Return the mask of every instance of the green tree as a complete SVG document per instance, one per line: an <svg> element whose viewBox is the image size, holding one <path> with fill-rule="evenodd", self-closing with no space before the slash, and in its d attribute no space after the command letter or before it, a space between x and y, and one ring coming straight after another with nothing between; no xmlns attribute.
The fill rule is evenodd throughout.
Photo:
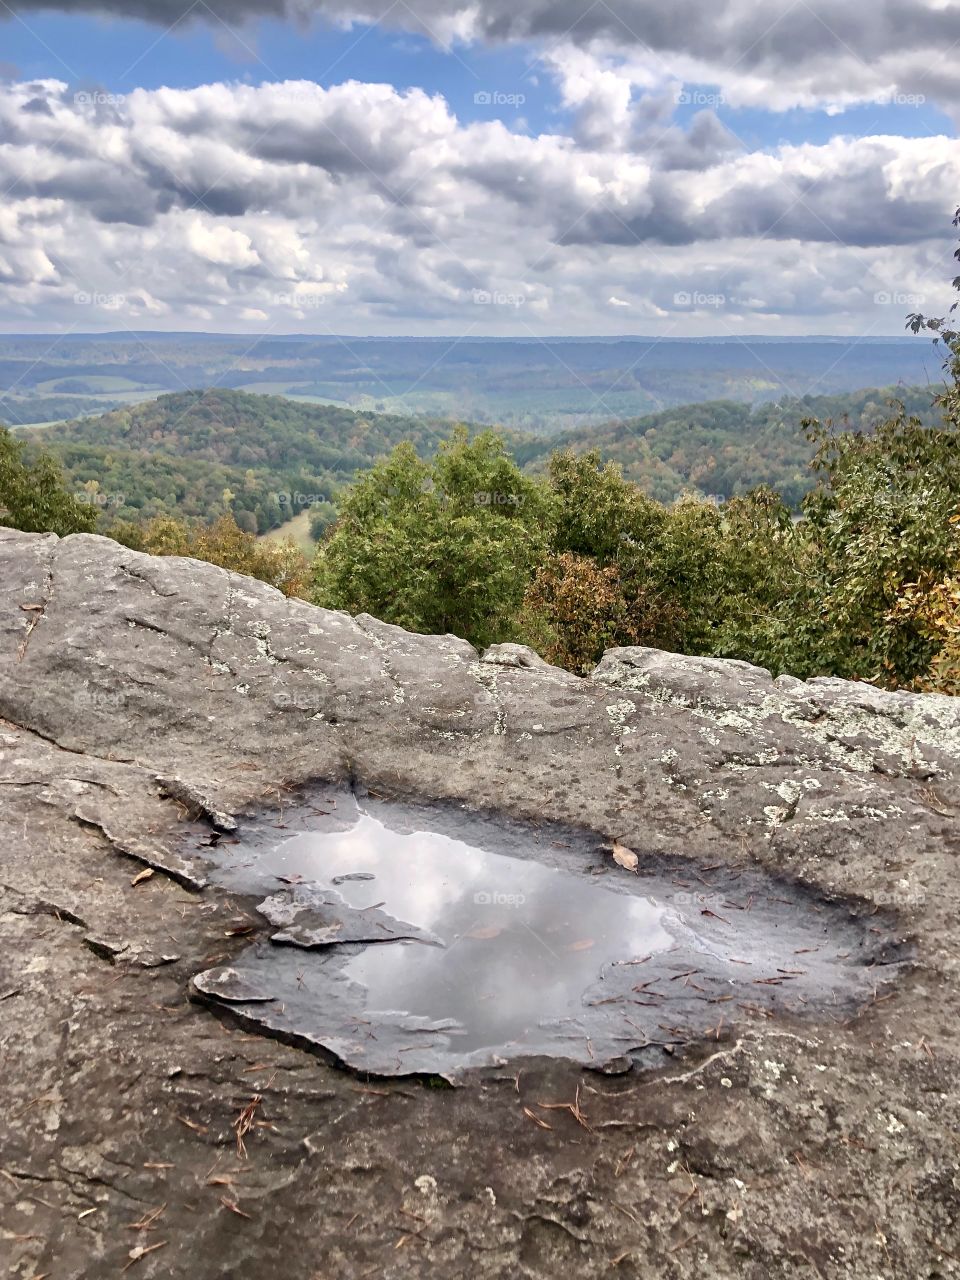
<svg viewBox="0 0 960 1280"><path fill-rule="evenodd" d="M340 501L339 518L314 560L314 599L318 603L356 613L365 611L418 632L455 632L480 645L511 638L517 633L517 617L530 574L546 550L551 520L551 502L543 485L523 475L506 451L503 440L489 431L470 440L465 428L457 428L430 463L420 460L410 444L402 444L356 483Z"/></svg>
<svg viewBox="0 0 960 1280"><path fill-rule="evenodd" d="M320 542L330 527L335 523L337 516L337 510L335 504L327 501L313 503L310 509L309 526L309 532L311 539L315 542Z"/></svg>
<svg viewBox="0 0 960 1280"><path fill-rule="evenodd" d="M526 598L526 635L534 641L540 630L551 637L549 648L559 661L569 660L578 670L588 670L611 645L642 644L691 652L709 651L713 621L713 601L718 589L719 514L713 505L688 499L668 507L642 494L615 463L603 464L596 450L580 455L565 450L552 455L548 472L556 516L551 551L532 582Z"/></svg>
<svg viewBox="0 0 960 1280"><path fill-rule="evenodd" d="M960 510L960 429L948 419L939 427L926 427L900 410L871 435L849 431L834 433L817 422L809 427L817 448L814 464L820 483L804 502L808 530L816 549L809 588L798 602L797 631L806 654L805 670L876 681L891 686L914 683L930 668L939 647L935 636L898 603L912 587L930 591L960 567L960 525L955 518Z"/></svg>
<svg viewBox="0 0 960 1280"><path fill-rule="evenodd" d="M716 549L717 590L711 599L712 641L704 651L716 656L748 660L778 673L798 670L808 659L797 634L815 601L811 600L816 552L804 522L797 523L782 495L762 486L741 497L730 500L720 508L720 537Z"/></svg>
<svg viewBox="0 0 960 1280"><path fill-rule="evenodd" d="M0 427L0 524L30 532L53 532L63 536L80 532L92 532L97 524L98 508L89 502L80 501L64 487L60 464L48 454L42 452L31 462L26 455L25 445L15 439L8 430Z"/></svg>

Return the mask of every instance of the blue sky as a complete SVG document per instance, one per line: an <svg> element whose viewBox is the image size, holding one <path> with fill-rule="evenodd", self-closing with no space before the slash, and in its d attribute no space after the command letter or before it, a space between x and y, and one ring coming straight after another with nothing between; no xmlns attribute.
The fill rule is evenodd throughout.
<svg viewBox="0 0 960 1280"><path fill-rule="evenodd" d="M134 88L188 88L214 81L239 81L247 83L302 78L328 86L352 79L388 83L402 89L416 87L444 96L461 121L484 121L496 116L534 133L562 130L570 117L540 60L541 46L531 41L495 46L461 42L445 48L423 35L385 30L371 23L345 30L317 20L307 25L264 18L233 30L217 22L181 24L171 31L137 19L42 12L0 23L5 78L66 78L75 88L97 88L125 94ZM915 137L953 132L951 118L933 100L918 105L870 103L851 107L840 113L800 109L776 112L716 104L717 116L751 146L772 147L782 142L823 142L838 134L890 134ZM692 102L678 104L676 119L689 121L701 102L713 102L716 86L692 83L686 86ZM485 91L524 99L520 105L509 102L476 103L476 95Z"/></svg>
<svg viewBox="0 0 960 1280"><path fill-rule="evenodd" d="M421 0L417 9L373 1L297 0L298 12L277 16L283 0L239 0L224 21L203 1L179 23L177 0L15 1L0 25L2 187L9 197L7 233L0 221L0 321L9 329L67 325L83 305L85 326L242 328L277 323L286 331L458 333L469 324L500 333L902 332L902 297L920 309L946 301L952 209L960 200L956 122L960 92L942 7L922 0L879 0L868 21L848 0L823 0L817 8L771 0L720 0L710 9L679 0L668 14L651 0L594 5L566 0L483 0L472 6Z"/></svg>

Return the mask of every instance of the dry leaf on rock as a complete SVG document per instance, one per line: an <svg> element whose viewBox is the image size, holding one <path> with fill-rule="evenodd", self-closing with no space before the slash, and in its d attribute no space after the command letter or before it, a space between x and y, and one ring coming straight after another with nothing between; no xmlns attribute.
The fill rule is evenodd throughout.
<svg viewBox="0 0 960 1280"><path fill-rule="evenodd" d="M612 851L614 860L623 868L637 873L639 860L637 854L624 845L619 840L614 840Z"/></svg>

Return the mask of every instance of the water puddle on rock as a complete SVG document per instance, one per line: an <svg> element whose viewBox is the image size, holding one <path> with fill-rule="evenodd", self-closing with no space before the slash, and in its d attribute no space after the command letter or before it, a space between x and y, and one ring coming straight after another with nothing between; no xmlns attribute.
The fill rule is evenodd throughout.
<svg viewBox="0 0 960 1280"><path fill-rule="evenodd" d="M798 1014L851 1008L874 993L884 945L839 907L813 902L755 873L649 868L640 852L640 875L617 866L598 835L557 827L534 827L448 808L390 804L348 792L320 790L286 813L252 819L232 840L217 844L210 878L235 892L256 896L266 935L229 964L196 977L195 993L256 1029L324 1052L359 1071L387 1075L419 1073L452 1077L465 1068L533 1056L557 1056L598 1068L623 1069L701 1037L747 1013L780 1010Z"/></svg>

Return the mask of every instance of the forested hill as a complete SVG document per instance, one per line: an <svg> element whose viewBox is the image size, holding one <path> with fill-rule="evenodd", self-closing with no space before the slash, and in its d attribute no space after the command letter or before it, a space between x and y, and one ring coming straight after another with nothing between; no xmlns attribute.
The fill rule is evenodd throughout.
<svg viewBox="0 0 960 1280"><path fill-rule="evenodd" d="M279 470L293 463L310 469L351 473L389 450L401 439L410 440L418 450L432 451L449 426L421 417L356 412L333 406L299 402L279 396L216 389L164 395L150 401L45 431L44 441L62 439L94 445L117 445L147 452L193 457L225 465Z"/></svg>
<svg viewBox="0 0 960 1280"><path fill-rule="evenodd" d="M217 388L177 394L25 435L59 455L73 491L87 490L109 515L136 520L164 514L210 522L229 511L244 530L261 533L277 527L312 504L329 502L342 486L405 440L423 457L430 457L452 428L449 420L371 413ZM871 428L890 414L889 397L895 393L909 411L932 423L931 391L921 387L786 400L753 408L730 401L711 401L546 438L506 433L517 462L533 471L543 470L553 449L569 446L579 453L592 448L623 465L627 477L662 502L688 491L728 498L763 483L779 490L793 507L813 484L808 465L812 450L800 426L805 417L850 421L856 427Z"/></svg>
<svg viewBox="0 0 960 1280"><path fill-rule="evenodd" d="M105 507L126 518L145 518L164 513L211 520L230 509L243 529L259 533L277 527L311 502L329 500L345 482L406 439L424 456L431 456L450 429L449 423L396 415L359 413L332 406L301 403L280 397L217 389L164 395L155 400L27 434L61 458L73 488L97 484Z"/></svg>
<svg viewBox="0 0 960 1280"><path fill-rule="evenodd" d="M939 417L932 408L933 389L896 387L838 395L791 398L750 408L732 401L710 401L541 439L519 442L513 449L519 462L534 471L542 470L550 453L558 447L572 448L576 453L598 448L602 456L621 464L626 475L657 500L668 502L687 490L728 499L763 484L780 491L789 505L795 508L813 483L809 465L812 449L800 426L805 418L848 422L851 427L869 431L891 415L890 399L897 398L908 412L930 425Z"/></svg>

